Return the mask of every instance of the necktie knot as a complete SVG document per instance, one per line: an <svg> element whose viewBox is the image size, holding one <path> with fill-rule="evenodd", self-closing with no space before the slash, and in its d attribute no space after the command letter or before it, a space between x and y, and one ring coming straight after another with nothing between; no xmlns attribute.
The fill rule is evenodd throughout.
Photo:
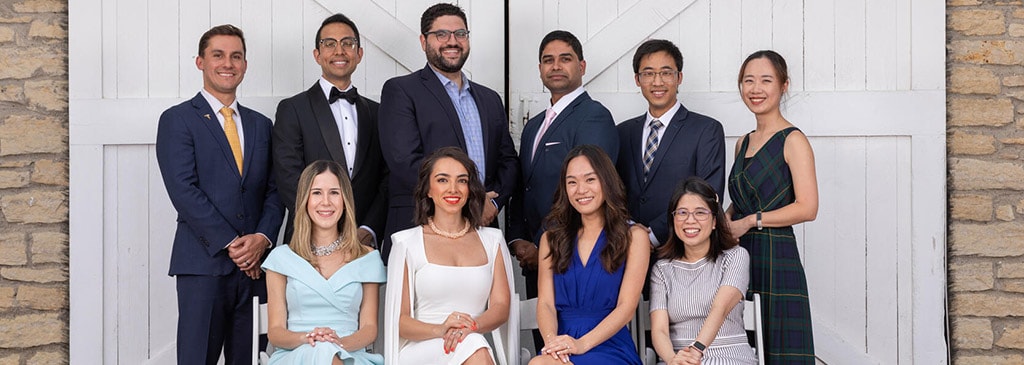
<svg viewBox="0 0 1024 365"><path fill-rule="evenodd" d="M555 117L557 113L552 109L554 108L548 108L546 111L545 124L550 124L551 122Z"/></svg>
<svg viewBox="0 0 1024 365"><path fill-rule="evenodd" d="M340 99L345 99L348 103L353 104L357 101L358 95L355 87L351 87L349 90L342 92L337 87L332 87L330 93L329 104L333 104L335 102Z"/></svg>
<svg viewBox="0 0 1024 365"><path fill-rule="evenodd" d="M653 119L649 124L652 131L652 132L656 132L660 130L663 126L663 124L660 120L656 119Z"/></svg>
<svg viewBox="0 0 1024 365"><path fill-rule="evenodd" d="M233 116L233 111L230 107L226 106L223 106L219 111L220 114L225 118L232 118Z"/></svg>

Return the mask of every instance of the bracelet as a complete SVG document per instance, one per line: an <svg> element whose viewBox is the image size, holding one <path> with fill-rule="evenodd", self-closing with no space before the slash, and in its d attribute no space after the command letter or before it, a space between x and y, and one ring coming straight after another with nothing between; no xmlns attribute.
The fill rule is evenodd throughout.
<svg viewBox="0 0 1024 365"><path fill-rule="evenodd" d="M759 231L763 229L762 220L762 212L760 211L759 210L756 214L756 227Z"/></svg>

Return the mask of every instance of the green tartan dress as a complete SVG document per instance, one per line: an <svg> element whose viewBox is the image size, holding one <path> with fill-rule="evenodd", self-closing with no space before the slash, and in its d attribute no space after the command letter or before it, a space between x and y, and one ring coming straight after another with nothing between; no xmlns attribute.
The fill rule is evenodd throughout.
<svg viewBox="0 0 1024 365"><path fill-rule="evenodd" d="M761 230L752 229L740 238L740 245L749 251L751 258L750 292L761 294L765 347L765 359L768 364L811 364L815 362L811 319L805 273L801 263L792 227L766 227ZM734 210L733 221L748 215L775 210L794 202L795 197L791 172L784 158L784 147L787 136L798 128L791 127L775 133L753 157L746 158L750 135L744 137L728 180L728 187Z"/></svg>

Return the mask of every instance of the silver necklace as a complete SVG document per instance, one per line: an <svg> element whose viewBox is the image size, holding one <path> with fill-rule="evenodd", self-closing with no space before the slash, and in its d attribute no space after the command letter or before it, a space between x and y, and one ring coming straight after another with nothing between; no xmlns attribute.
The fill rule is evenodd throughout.
<svg viewBox="0 0 1024 365"><path fill-rule="evenodd" d="M436 233L441 236L451 239L457 239L465 235L469 231L470 225L467 219L465 226L461 231L455 232L451 232L442 230L437 227L432 219L433 218L428 218L428 224L431 229Z"/></svg>
<svg viewBox="0 0 1024 365"><path fill-rule="evenodd" d="M312 249L315 256L325 256L329 255L337 250L340 246L341 237L338 238L330 244L323 246L317 246L311 242Z"/></svg>

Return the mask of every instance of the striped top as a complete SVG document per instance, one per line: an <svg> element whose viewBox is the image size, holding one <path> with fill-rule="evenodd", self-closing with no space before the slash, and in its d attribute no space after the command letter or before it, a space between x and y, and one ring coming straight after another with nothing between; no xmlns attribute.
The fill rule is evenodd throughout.
<svg viewBox="0 0 1024 365"><path fill-rule="evenodd" d="M750 258L746 250L737 246L723 252L714 263L706 257L692 263L676 260L658 260L651 272L650 295L650 311L667 310L670 324L670 336L674 349L677 351L690 345L700 330L711 309L712 302L717 291L722 286L731 286L746 294L748 285ZM728 314L714 341L707 345L712 348L742 344L748 346L746 334L743 325L743 304L735 306ZM750 352L749 347L744 347L745 351Z"/></svg>

